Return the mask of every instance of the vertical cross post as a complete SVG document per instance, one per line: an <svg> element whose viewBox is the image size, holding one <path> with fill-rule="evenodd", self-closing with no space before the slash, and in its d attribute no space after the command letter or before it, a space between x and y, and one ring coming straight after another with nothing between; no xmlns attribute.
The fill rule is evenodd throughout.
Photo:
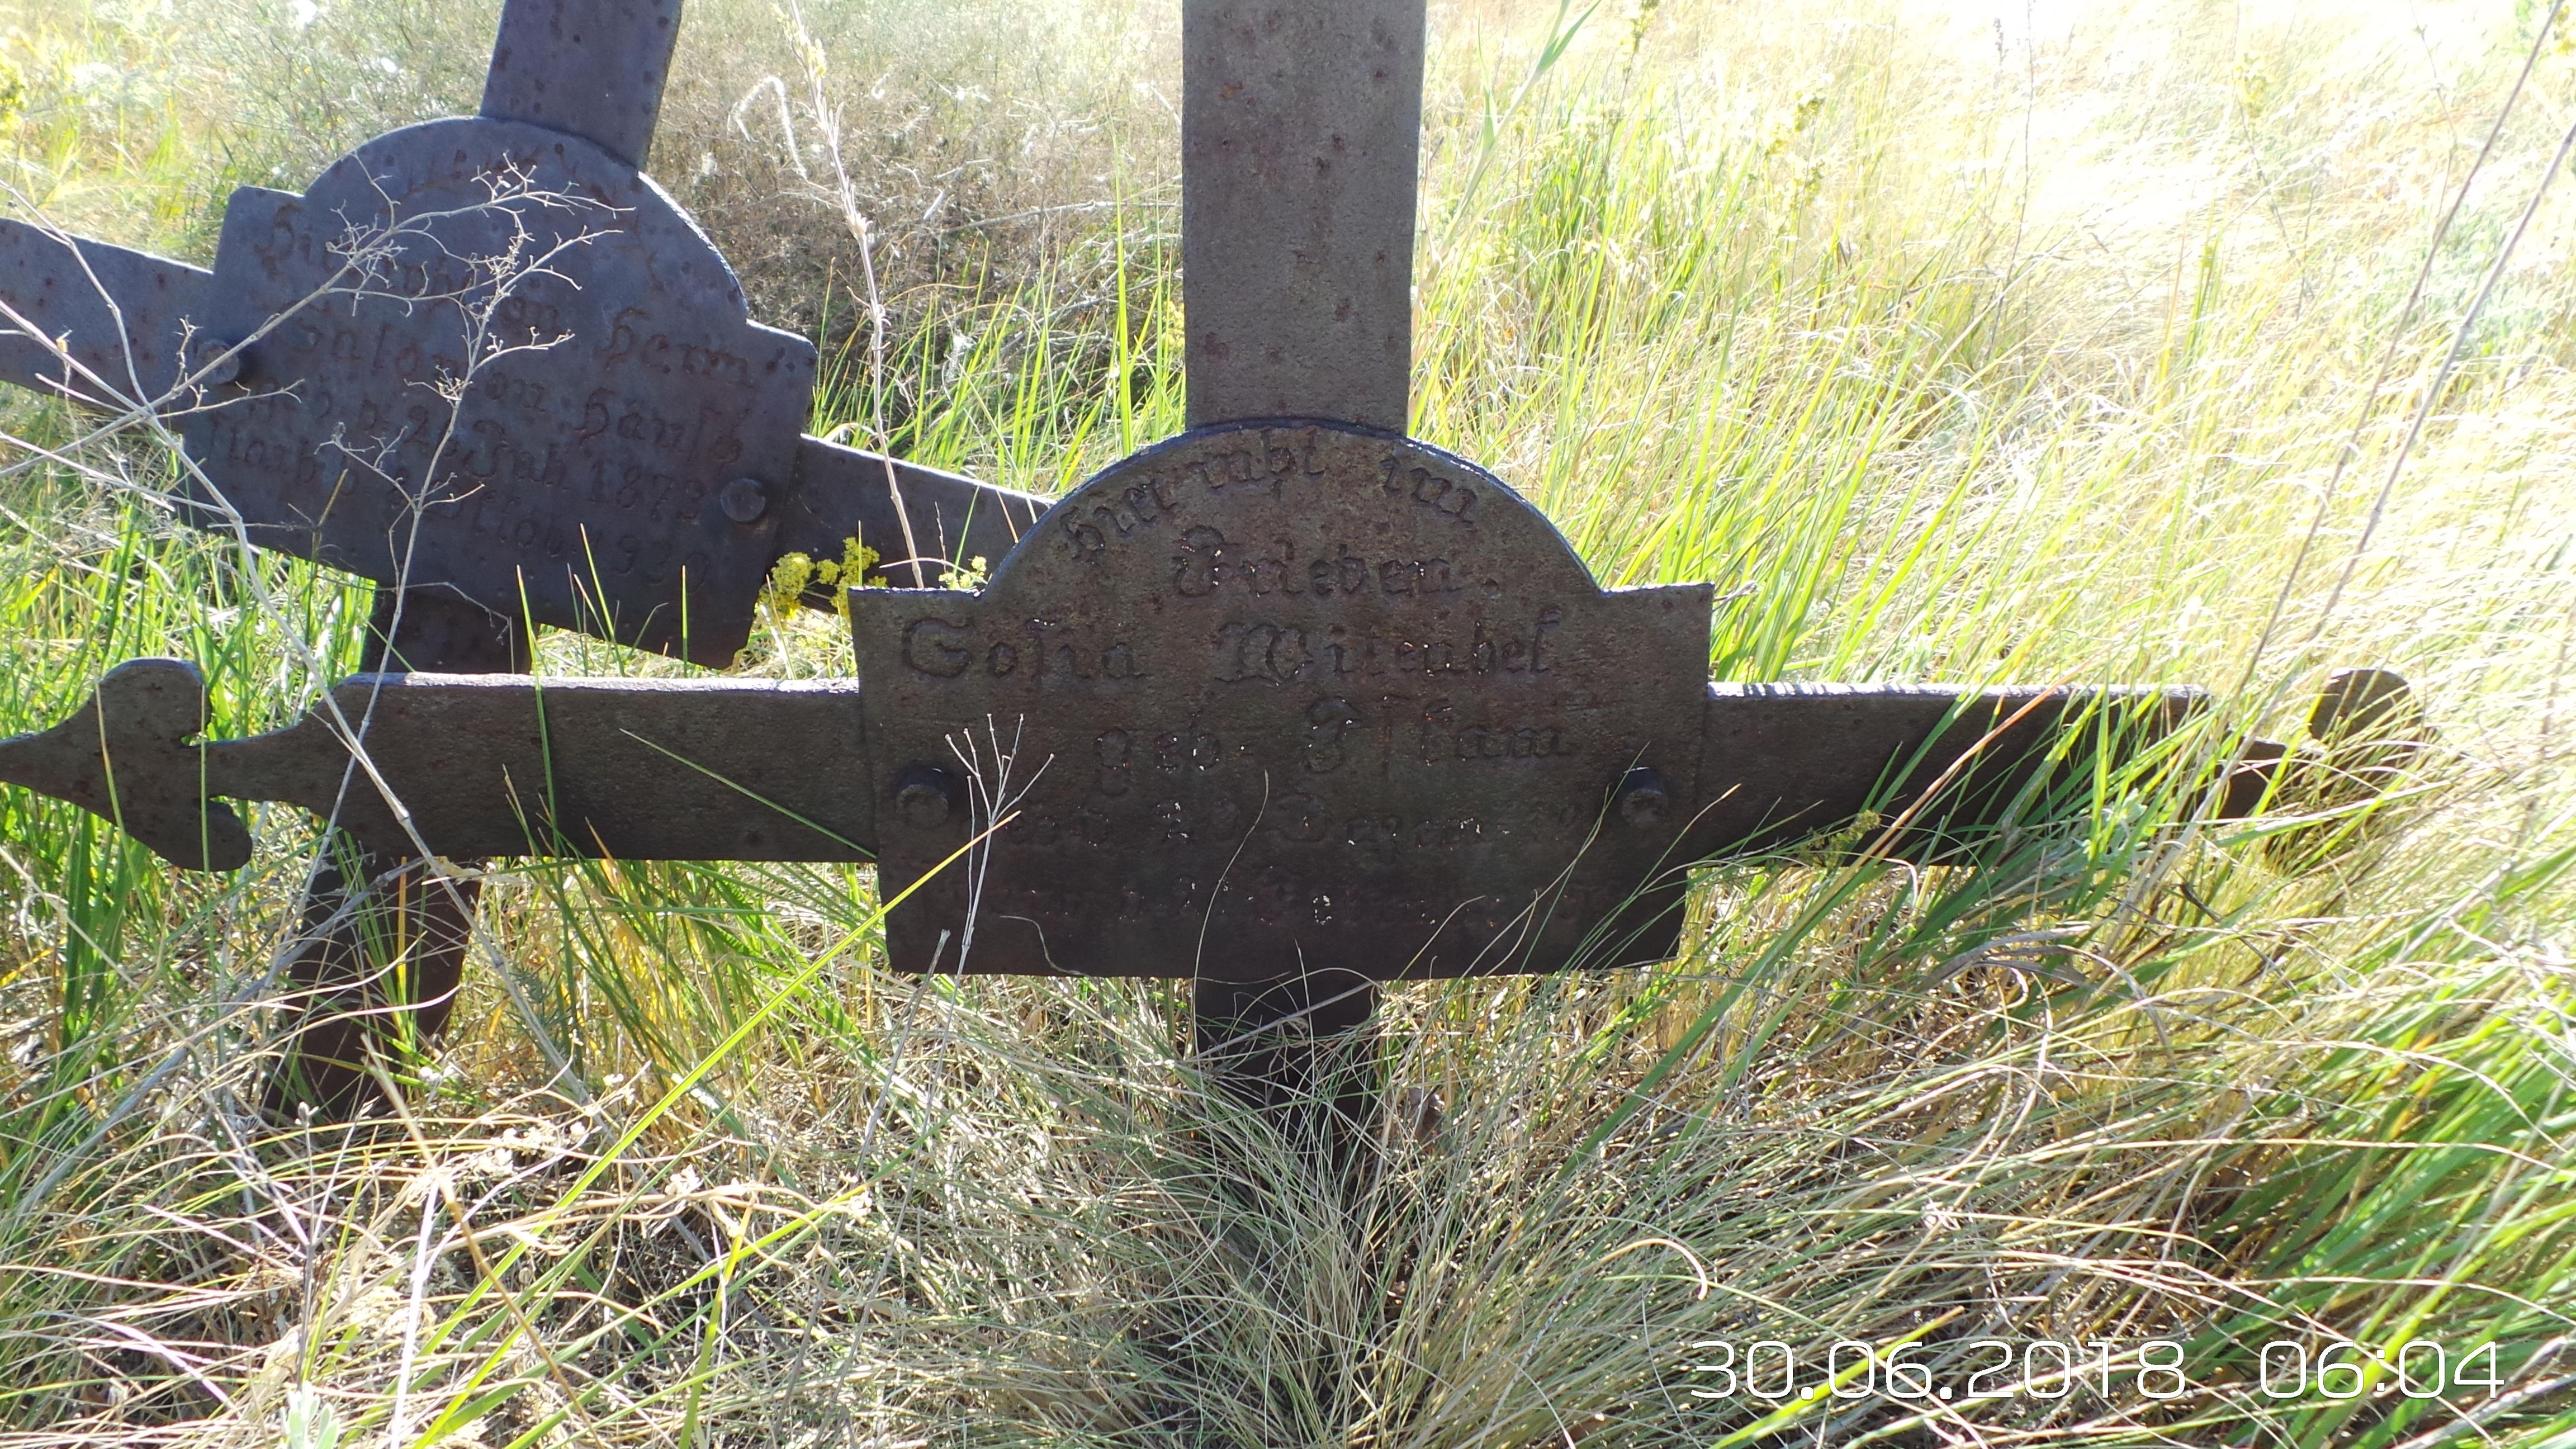
<svg viewBox="0 0 2576 1449"><path fill-rule="evenodd" d="M1411 353L1411 292L1426 0L1185 0L1183 12L1183 273L1188 424L1194 428L1254 418L1313 418L1403 432L1407 426ZM1346 1170L1356 1162L1374 1113L1374 983L1325 961L1299 977L1253 983L1200 976L1194 983L1197 1049L1240 1101L1280 1116L1282 1127L1319 1145Z"/></svg>
<svg viewBox="0 0 2576 1449"><path fill-rule="evenodd" d="M303 923L304 943L287 965L296 1001L282 1061L265 1089L265 1106L282 1117L305 1105L327 1120L363 1112L377 1094L369 1061L406 1033L424 1043L441 1033L461 979L479 887L470 879L439 882L421 864L357 852L351 865L326 869L316 880ZM588 140L640 169L649 150L678 32L682 0L505 0L479 113L487 119L527 122ZM527 673L529 640L518 624L433 585L379 588L368 632L365 669L426 673Z"/></svg>
<svg viewBox="0 0 2576 1449"><path fill-rule="evenodd" d="M1422 0L1189 0L1184 6L1183 247L1188 422L1192 427L1255 418L1316 418L1404 432L1411 360L1411 282L1426 10Z"/></svg>
<svg viewBox="0 0 2576 1449"><path fill-rule="evenodd" d="M353 849L350 863L328 865L314 880L300 928L301 943L286 968L294 999L285 1050L264 1091L264 1107L280 1120L306 1105L322 1120L344 1120L362 1114L378 1096L370 1058L389 1058L403 1034L425 1044L442 1033L462 976L480 884L471 878L441 882L430 875L425 864ZM525 673L529 668L526 633L517 624L443 590L378 588L361 667L368 672Z"/></svg>
<svg viewBox="0 0 2576 1449"><path fill-rule="evenodd" d="M488 119L525 122L583 137L640 170L649 151L679 27L681 0L506 0L479 113Z"/></svg>

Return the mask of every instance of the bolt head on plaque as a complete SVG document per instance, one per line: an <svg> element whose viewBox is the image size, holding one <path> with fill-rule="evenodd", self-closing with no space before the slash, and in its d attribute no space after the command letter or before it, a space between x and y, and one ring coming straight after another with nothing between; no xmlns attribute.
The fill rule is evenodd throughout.
<svg viewBox="0 0 2576 1449"><path fill-rule="evenodd" d="M897 812L905 824L917 830L934 830L946 825L954 813L962 793L962 784L951 770L924 762L917 762L907 767L898 780L895 792Z"/></svg>
<svg viewBox="0 0 2576 1449"><path fill-rule="evenodd" d="M1649 888L1673 848L1696 777L1711 591L1705 584L1604 591L1548 521L1490 473L1420 442L1344 425L1299 421L1202 428L1118 462L1055 505L978 591L855 589L850 595L872 772L885 779L921 760L964 759L1006 815L983 858L969 971L1166 974L1193 961L1205 975L1255 980L1327 965L1388 979L1653 959L1671 945L1677 883ZM933 872L956 851L956 831L901 807L880 824L880 872L888 895L930 876L892 915L888 940L896 964L920 969L967 911L965 871ZM1604 791L1648 754L1695 763L1658 778L1671 807L1647 811L1640 786L1616 810Z"/></svg>
<svg viewBox="0 0 2576 1449"><path fill-rule="evenodd" d="M233 349L235 344L210 335L201 335L193 339L186 361L187 368L196 375L199 385L209 388L218 388L241 380L244 369L243 353Z"/></svg>
<svg viewBox="0 0 2576 1449"><path fill-rule="evenodd" d="M718 502L725 514L738 524L753 524L769 510L769 491L759 479L744 477L732 480L719 493Z"/></svg>
<svg viewBox="0 0 2576 1449"><path fill-rule="evenodd" d="M1648 765L1631 768L1623 777L1616 796L1616 808L1621 819L1631 826L1646 828L1659 824L1668 812L1670 804L1669 787L1660 772Z"/></svg>

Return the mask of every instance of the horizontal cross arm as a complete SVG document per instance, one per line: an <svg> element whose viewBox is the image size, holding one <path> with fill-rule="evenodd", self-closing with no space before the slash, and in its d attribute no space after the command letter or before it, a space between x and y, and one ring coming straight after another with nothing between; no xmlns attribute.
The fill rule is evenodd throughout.
<svg viewBox="0 0 2576 1449"><path fill-rule="evenodd" d="M176 865L236 869L250 857L249 833L223 800L280 800L335 819L371 848L395 854L585 856L650 859L859 861L873 857L879 786L863 776L861 689L856 681L540 680L508 675L357 675L336 686L329 702L283 730L231 742L193 743L207 722L204 683L191 664L139 659L108 674L90 703L53 729L0 742L0 778L67 800L117 823ZM1927 863L1956 855L1999 826L2066 812L2073 775L2102 754L2144 750L2201 706L2196 691L1710 685L1706 696L1698 808L1682 838L1681 853L1692 860L1827 845ZM2241 815L2260 799L2280 749L2256 742L2253 765L2231 783L2222 812ZM342 742L364 738L363 766Z"/></svg>
<svg viewBox="0 0 2576 1449"><path fill-rule="evenodd" d="M2135 759L2204 707L2207 696L2187 688L2074 688L1711 684L1703 722L1699 791L1702 806L1685 836L1685 855L1697 859L1797 850L1868 854L1926 864L1962 858L2002 827L2066 817L2090 802L2077 777L2091 765ZM2281 747L2257 740L2251 768L2240 767L2221 798L2220 814L2240 817L2260 802Z"/></svg>
<svg viewBox="0 0 2576 1449"><path fill-rule="evenodd" d="M225 800L279 800L334 819L369 850L388 855L613 857L626 859L865 860L873 853L874 803L858 768L859 687L854 681L600 680L553 682L512 675L357 675L335 686L330 701L283 730L232 742L190 743L206 724L205 686L194 666L175 660L135 660L109 673L91 702L53 729L0 742L0 778L66 800L118 824L170 862L194 869L235 870L251 858L250 835ZM354 729L364 739L363 764L345 743Z"/></svg>
<svg viewBox="0 0 2576 1449"><path fill-rule="evenodd" d="M203 314L212 271L15 220L0 220L0 327L0 381L96 407L117 409L122 401L151 403L170 393L182 376L188 317Z"/></svg>
<svg viewBox="0 0 2576 1449"><path fill-rule="evenodd" d="M779 554L802 553L819 561L839 561L845 540L854 536L878 555L880 568L900 586L934 587L945 578L943 563L998 565L1053 500L807 436L800 439L791 493L780 519L775 545ZM820 607L837 605L837 589L812 596Z"/></svg>

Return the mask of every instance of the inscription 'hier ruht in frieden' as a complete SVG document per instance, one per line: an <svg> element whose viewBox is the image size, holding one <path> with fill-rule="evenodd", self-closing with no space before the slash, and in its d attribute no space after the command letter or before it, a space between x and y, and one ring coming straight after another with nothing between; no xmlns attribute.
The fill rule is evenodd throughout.
<svg viewBox="0 0 2576 1449"><path fill-rule="evenodd" d="M889 927L894 960L911 969L1159 974L1223 941L1204 973L1255 979L1327 964L1392 978L1650 958L1670 937L1670 890L1631 895L1663 865L1684 824L1677 811L1614 808L1622 782L1653 778L1657 800L1689 800L1696 776L1710 591L1705 585L1604 591L1547 521L1489 473L1419 443L1337 425L1298 422L1203 429L1118 463L1063 501L979 591L859 589L851 593L872 777L880 781L880 868L888 894L922 880ZM988 828L970 867L938 868Z"/></svg>

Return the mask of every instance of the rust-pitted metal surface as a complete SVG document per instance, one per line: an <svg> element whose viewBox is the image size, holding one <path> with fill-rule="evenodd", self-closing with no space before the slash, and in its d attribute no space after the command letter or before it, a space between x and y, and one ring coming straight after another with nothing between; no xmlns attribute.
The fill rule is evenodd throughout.
<svg viewBox="0 0 2576 1449"><path fill-rule="evenodd" d="M737 479L771 502L789 489L815 362L810 342L750 322L735 278L705 238L652 181L590 143L532 125L476 119L425 123L375 139L328 170L303 197L245 187L228 209L208 322L219 336L243 337L284 318L245 352L242 379L186 429L207 486L202 523L237 509L256 543L405 587L442 586L503 611L724 665L742 646L774 552L775 514L721 506ZM352 247L381 246L383 263L357 275L345 266Z"/></svg>
<svg viewBox="0 0 2576 1449"><path fill-rule="evenodd" d="M859 537L880 556L878 567L891 582L920 587L936 586L946 577L948 561L997 563L1030 531L1051 500L807 436L799 441L794 485L779 508L778 529L772 544L781 554L796 552L818 559L839 559L846 539Z"/></svg>
<svg viewBox="0 0 2576 1449"><path fill-rule="evenodd" d="M0 314L0 381L107 409L124 403L151 404L163 398L180 378L187 319L201 314L212 272L137 251L63 235L23 222L0 219L0 301L14 316Z"/></svg>
<svg viewBox="0 0 2576 1449"><path fill-rule="evenodd" d="M0 742L0 779L28 786L115 821L175 865L234 870L250 858L250 837L223 800L280 800L332 818L370 851L399 859L414 854L413 829L436 855L846 861L867 859L874 827L870 788L859 770L860 688L852 681L605 680L547 681L516 675L356 675L333 688L338 718L320 708L283 730L232 742L188 743L204 724L204 687L193 664L139 659L110 672L93 701L55 729ZM367 768L353 771L341 721L364 729ZM410 829L386 803L387 792L402 803Z"/></svg>
<svg viewBox="0 0 2576 1449"><path fill-rule="evenodd" d="M372 1048L381 1060L401 1061L411 1045L436 1039L463 980L486 859L452 855L436 865L416 858L407 839L374 851L328 848L306 891L300 928L284 963L289 990L281 1054L261 1094L272 1120L291 1120L307 1107L334 1121L362 1112L384 1087L367 1060ZM471 602L439 590L403 590L379 586L368 628L365 672L521 673L530 669L527 631Z"/></svg>
<svg viewBox="0 0 2576 1449"><path fill-rule="evenodd" d="M510 0L503 8L480 108L481 115L494 120L526 122L587 139L635 170L644 166L655 128L680 21L681 0Z"/></svg>
<svg viewBox="0 0 2576 1449"><path fill-rule="evenodd" d="M1530 583L1449 603L1384 593L1385 573L1344 594L1340 553L1307 554L1295 597L1285 549L1191 550L1169 528L1130 556L1174 565L1159 626L1097 629L1098 616L946 591L861 591L853 612L883 682L545 681L518 676L360 675L334 689L341 718L364 723L371 763L434 854L856 861L883 845L890 890L958 852L991 814L946 740L1018 735L1011 785L1027 787L987 854L950 867L896 914L896 964L920 968L942 929L962 936L969 869L982 872L973 970L1162 974L1175 939L1214 977L1260 982L1278 954L1334 952L1331 970L1385 977L1651 957L1670 942L1666 889L1687 862L1816 847L1925 863L1969 861L1998 827L2040 828L2090 811L2092 767L2150 749L2200 705L2193 691L1698 685L1599 631L1652 636L1699 627L1699 588L1580 594L1542 535L1508 524L1496 543L1452 549L1450 582L1495 557L1535 566ZM271 735L203 745L204 693L193 665L140 659L109 673L92 702L53 729L0 742L0 778L82 805L184 867L231 870L250 858L251 839L224 800L283 800L336 818L369 848L399 859L413 846L323 710ZM2283 747L2253 741L2252 791L2228 795L2222 815L2252 809ZM2374 673L2371 696L2388 715L2414 707L2395 676ZM1510 892L1554 902L1546 926L1516 921ZM1228 456L1206 439L1157 459ZM1302 430L1250 429L1215 439L1294 439ZM1356 451L1391 441L1322 429ZM1548 873L1580 860L1563 890ZM1151 587L1152 569L1110 587Z"/></svg>
<svg viewBox="0 0 2576 1449"><path fill-rule="evenodd" d="M1694 814L1683 854L1694 859L1792 849L1829 839L1841 848L1923 863L1968 856L1999 823L2056 821L2090 804L2057 794L2098 759L2133 757L2202 706L2198 690L2140 688L2087 689L1997 688L1969 691L1926 686L1709 685L1706 692L1699 775L1703 804ZM1880 828L1848 833L1865 820Z"/></svg>
<svg viewBox="0 0 2576 1449"><path fill-rule="evenodd" d="M1186 309L1187 416L1191 427L1253 418L1321 418L1402 432L1407 426L1412 269L1425 17L1424 0L1305 0L1186 0L1183 35L1183 280Z"/></svg>
<svg viewBox="0 0 2576 1449"><path fill-rule="evenodd" d="M369 760L437 853L450 856L558 855L609 858L853 861L867 858L875 829L870 790L857 768L860 689L855 681L649 680L547 680L513 676L355 676L333 690L343 718L365 721ZM336 737L311 718L291 730L208 749L211 778L301 778L304 804L318 785L338 791ZM409 846L379 794L360 781L343 798L341 817L362 840L377 848Z"/></svg>
<svg viewBox="0 0 2576 1449"><path fill-rule="evenodd" d="M231 795L205 772L200 751L188 744L207 727L207 702L202 678L193 664L163 659L140 659L121 664L102 678L91 700L54 728L0 741L0 779L71 803L114 824L173 864L192 869L230 871L250 860L253 842L239 817L220 801ZM291 798L256 789L247 798Z"/></svg>
<svg viewBox="0 0 2576 1449"><path fill-rule="evenodd" d="M1424 445L1383 434L1309 423L1200 430L1117 463L1062 502L981 593L858 589L851 597L888 894L935 870L993 818L986 794L1003 791L1014 815L971 869L936 875L893 914L889 947L901 967L955 969L971 896L977 919L966 971L1278 976L1309 960L1385 978L1552 968L1596 946L1614 960L1649 959L1670 945L1670 924L1654 908L1618 909L1674 847L1696 779L1710 591L1702 585L1604 592L1547 521L1490 474ZM1662 774L1673 808L1622 813L1614 797L1639 766ZM890 809L902 789L947 790L948 808Z"/></svg>

